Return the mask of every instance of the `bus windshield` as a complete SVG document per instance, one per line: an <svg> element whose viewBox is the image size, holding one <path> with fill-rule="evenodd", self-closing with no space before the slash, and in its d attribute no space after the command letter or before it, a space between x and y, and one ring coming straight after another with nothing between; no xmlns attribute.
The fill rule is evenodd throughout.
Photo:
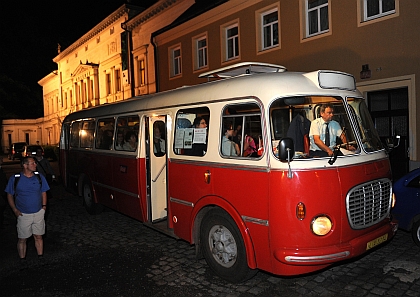
<svg viewBox="0 0 420 297"><path fill-rule="evenodd" d="M383 146L375 129L364 100L360 98L347 98L344 100L340 97L310 96L299 96L295 97L278 98L270 105L270 112L271 138L274 152L277 156L277 146L280 139L288 137L293 139L296 159L303 159L317 157L328 157L328 151L339 150L339 156L352 155L360 153L362 149L367 153L382 150ZM320 139L323 143L318 143Z"/></svg>

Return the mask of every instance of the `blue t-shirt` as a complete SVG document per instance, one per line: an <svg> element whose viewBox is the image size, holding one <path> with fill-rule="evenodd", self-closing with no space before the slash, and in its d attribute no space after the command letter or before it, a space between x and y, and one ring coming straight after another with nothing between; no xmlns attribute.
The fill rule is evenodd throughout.
<svg viewBox="0 0 420 297"><path fill-rule="evenodd" d="M38 177L34 174L31 178L26 177L23 173L20 173L20 177L16 187L16 192L15 203L16 207L20 212L28 214L38 212L42 207L42 193L47 191L50 189L46 180L43 175L39 174L41 181L41 185ZM15 181L15 174L9 178L8 183L6 187L5 192L13 196L15 193L14 185Z"/></svg>

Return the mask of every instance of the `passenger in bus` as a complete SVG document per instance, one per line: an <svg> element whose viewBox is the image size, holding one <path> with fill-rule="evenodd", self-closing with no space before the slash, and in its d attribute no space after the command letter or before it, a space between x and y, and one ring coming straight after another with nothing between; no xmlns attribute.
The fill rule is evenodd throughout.
<svg viewBox="0 0 420 297"><path fill-rule="evenodd" d="M186 149L185 152L186 155L197 156L204 156L207 150L207 140L206 138L206 143L196 143L192 144L192 149ZM194 128L200 129L207 128L207 123L204 117L200 116L199 116L194 119L193 125L193 129Z"/></svg>
<svg viewBox="0 0 420 297"><path fill-rule="evenodd" d="M336 138L340 137L343 143L346 143L346 139L339 123L333 120L333 106L330 104L323 104L320 108L320 117L312 121L309 134L310 140L310 157L327 157L333 155L333 149L336 144Z"/></svg>
<svg viewBox="0 0 420 297"><path fill-rule="evenodd" d="M233 129L232 122L230 121L226 121L226 119L223 123L223 131L224 135L222 138L222 146L221 150L223 155L228 156L239 156L240 154L240 150L238 145L229 139L233 136Z"/></svg>
<svg viewBox="0 0 420 297"><path fill-rule="evenodd" d="M241 146L242 138L242 125L240 124L239 123L233 131L231 140L235 143L240 147Z"/></svg>
<svg viewBox="0 0 420 297"><path fill-rule="evenodd" d="M125 144L123 131L118 131L117 134L117 139L115 145L115 149L118 150L124 150L124 144Z"/></svg>
<svg viewBox="0 0 420 297"><path fill-rule="evenodd" d="M165 140L161 138L162 133L161 132L158 126L155 126L153 132L153 147L155 156L162 156L165 154L165 150L166 144Z"/></svg>
<svg viewBox="0 0 420 297"><path fill-rule="evenodd" d="M133 131L128 131L125 138L126 142L124 144L124 150L129 151L136 151L137 145L137 136L135 132Z"/></svg>
<svg viewBox="0 0 420 297"><path fill-rule="evenodd" d="M247 133L246 132L245 136L243 152L243 156L246 157L258 157L257 150L257 149L254 138Z"/></svg>
<svg viewBox="0 0 420 297"><path fill-rule="evenodd" d="M113 132L110 130L105 130L103 133L102 139L100 147L102 149L110 150L112 145L113 137Z"/></svg>

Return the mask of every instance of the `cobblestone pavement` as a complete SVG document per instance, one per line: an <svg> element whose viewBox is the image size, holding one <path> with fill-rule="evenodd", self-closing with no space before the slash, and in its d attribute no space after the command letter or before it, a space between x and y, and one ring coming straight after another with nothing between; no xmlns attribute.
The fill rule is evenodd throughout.
<svg viewBox="0 0 420 297"><path fill-rule="evenodd" d="M146 227L139 222L116 212L108 210L99 215L91 216L85 211L79 198L65 191L61 185L53 186L53 197L50 201L45 240L45 255L43 260L37 259L33 241L28 242L28 255L24 264L17 259L15 222L11 213L6 214L6 228L0 231L0 296L223 296L227 297L260 296L420 296L420 250L413 242L410 235L400 230L391 242L356 260L340 264L310 275L290 277L275 276L261 271L253 278L241 284L230 284L213 275L204 260L195 260L195 248L182 240L176 240Z"/></svg>

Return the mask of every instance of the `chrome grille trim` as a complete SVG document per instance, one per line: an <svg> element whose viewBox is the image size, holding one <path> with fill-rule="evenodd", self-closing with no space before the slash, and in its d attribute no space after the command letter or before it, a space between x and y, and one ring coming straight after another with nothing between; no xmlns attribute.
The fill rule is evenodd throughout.
<svg viewBox="0 0 420 297"><path fill-rule="evenodd" d="M346 206L347 214L350 226L354 229L363 229L371 226L379 222L389 215L391 209L392 193L392 184L390 180L386 178L384 178L357 185L348 192L346 199Z"/></svg>

